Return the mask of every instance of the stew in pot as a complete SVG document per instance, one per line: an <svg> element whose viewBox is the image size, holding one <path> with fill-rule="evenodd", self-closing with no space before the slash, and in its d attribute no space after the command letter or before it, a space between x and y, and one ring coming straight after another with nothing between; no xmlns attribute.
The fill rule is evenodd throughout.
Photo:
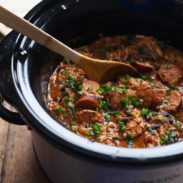
<svg viewBox="0 0 183 183"><path fill-rule="evenodd" d="M182 70L181 65L183 65L183 53L176 49L152 37L140 35L130 36L126 36L103 37L89 45L81 47L76 50L89 57L126 62L131 64L138 69L140 75L136 76L129 75L117 76L115 81L109 81L102 84L88 79L83 70L71 63L68 59L64 58L50 78L47 99L47 105L52 115L67 128L74 132L93 141L115 146L139 148L161 146L171 144L183 140L183 114L182 103L183 87Z"/></svg>

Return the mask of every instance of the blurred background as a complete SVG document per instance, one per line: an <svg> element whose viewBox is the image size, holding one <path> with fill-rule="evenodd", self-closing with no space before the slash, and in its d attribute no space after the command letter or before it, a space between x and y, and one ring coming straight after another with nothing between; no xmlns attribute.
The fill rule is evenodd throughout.
<svg viewBox="0 0 183 183"><path fill-rule="evenodd" d="M1 5L12 11L18 15L22 17L31 9L32 9L33 6L36 6L34 5L38 3L42 0L0 0L0 5ZM2 37L2 34L5 35L10 32L10 29L6 27L0 23L0 33Z"/></svg>

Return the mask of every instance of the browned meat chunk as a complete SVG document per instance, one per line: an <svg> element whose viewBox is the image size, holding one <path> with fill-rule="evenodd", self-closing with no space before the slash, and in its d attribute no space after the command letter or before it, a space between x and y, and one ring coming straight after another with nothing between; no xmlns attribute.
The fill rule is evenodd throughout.
<svg viewBox="0 0 183 183"><path fill-rule="evenodd" d="M153 82L152 81L151 85L146 81L140 82L136 79L131 78L129 81L129 85L131 88L136 90L136 97L140 99L143 99L143 106L148 107L153 107L161 105L166 95L166 90L164 89L159 89L158 86L159 88L162 84L161 83ZM152 87L153 86L155 87Z"/></svg>
<svg viewBox="0 0 183 183"><path fill-rule="evenodd" d="M132 46L128 46L130 47L126 47L124 50L123 48L108 52L107 57L109 60L122 61L127 61L133 58L133 59L138 58L140 57L138 51L137 49L136 51L136 48Z"/></svg>
<svg viewBox="0 0 183 183"><path fill-rule="evenodd" d="M177 65L173 65L173 64L171 65L162 65L159 70L158 73L158 74L160 78L163 82L166 82L170 84L174 84L174 85L178 83L178 82L182 77L182 72L181 67L180 69Z"/></svg>
<svg viewBox="0 0 183 183"><path fill-rule="evenodd" d="M169 48L170 49L166 49L164 52L164 59L170 63L179 65L179 66L183 68L182 66L183 58L183 53L175 49Z"/></svg>
<svg viewBox="0 0 183 183"><path fill-rule="evenodd" d="M93 44L89 45L89 49L91 50L102 49L106 49L108 48L121 46L122 41L125 41L127 38L127 36L117 36L113 38L109 37L102 38L97 41Z"/></svg>
<svg viewBox="0 0 183 183"><path fill-rule="evenodd" d="M152 106L157 106L161 105L163 101L166 96L166 90L164 89L155 89L153 90L152 101Z"/></svg>
<svg viewBox="0 0 183 183"><path fill-rule="evenodd" d="M153 71L154 67L149 63L145 61L141 62L137 61L136 62L132 62L132 64L138 71L142 72L146 72Z"/></svg>
<svg viewBox="0 0 183 183"><path fill-rule="evenodd" d="M97 108L99 104L99 101L96 97L92 96L82 96L75 104L76 107L79 108L94 109L96 109Z"/></svg>
<svg viewBox="0 0 183 183"><path fill-rule="evenodd" d="M136 93L137 98L142 99L143 99L143 106L146 107L150 107L152 103L153 99L153 94L152 90L148 88L144 90L142 90L139 88Z"/></svg>
<svg viewBox="0 0 183 183"><path fill-rule="evenodd" d="M106 97L110 107L111 107L111 109L115 110L116 109L120 109L122 106L121 99L124 98L124 95L117 91L113 91L109 93Z"/></svg>
<svg viewBox="0 0 183 183"><path fill-rule="evenodd" d="M149 37L141 35L137 35L134 41L134 45L138 47L139 48L141 48L147 50L147 52L154 58L152 59L157 59L161 57L163 57L163 55L162 51L157 42L155 38L151 37Z"/></svg>
<svg viewBox="0 0 183 183"><path fill-rule="evenodd" d="M102 116L99 112L91 110L84 110L76 112L75 117L76 115L76 122L79 123L84 123L88 124L86 123L92 124L97 122L99 123L103 123L104 120Z"/></svg>
<svg viewBox="0 0 183 183"><path fill-rule="evenodd" d="M176 110L179 106L181 102L182 98L180 93L178 91L174 90L170 93L169 99L167 99L167 100L163 106L163 108L165 111L172 112L176 111Z"/></svg>

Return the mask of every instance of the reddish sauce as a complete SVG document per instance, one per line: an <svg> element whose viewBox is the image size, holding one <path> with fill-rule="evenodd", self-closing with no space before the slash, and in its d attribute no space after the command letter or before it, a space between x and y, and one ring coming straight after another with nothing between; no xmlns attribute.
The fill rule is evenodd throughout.
<svg viewBox="0 0 183 183"><path fill-rule="evenodd" d="M114 60L131 64L139 70L139 76L126 75L124 76L116 76L116 80L101 84L87 79L86 75L83 70L66 59L62 61L50 78L48 91L47 102L48 107L52 115L67 128L81 136L100 143L116 146L138 148L142 148L160 146L171 144L182 140L183 136L183 128L182 124L183 120L182 100L183 90L182 73L183 53L174 48L159 41L154 38L140 35L134 36L126 36L104 37L89 45L78 48L77 51L90 57L103 59Z"/></svg>

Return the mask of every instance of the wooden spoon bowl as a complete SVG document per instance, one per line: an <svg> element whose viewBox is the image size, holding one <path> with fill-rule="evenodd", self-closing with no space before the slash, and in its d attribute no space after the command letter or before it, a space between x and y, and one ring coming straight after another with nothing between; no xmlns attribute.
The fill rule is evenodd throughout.
<svg viewBox="0 0 183 183"><path fill-rule="evenodd" d="M29 22L24 19L17 16L11 12L1 6L0 7L0 22L1 22L11 28L19 32L38 43L55 52L69 59L74 63L84 70L89 79L94 80L99 82L104 81L110 80L117 76L120 72L121 75L126 74L133 74L137 73L137 71L134 67L129 64L128 64L121 62L104 60L94 59L83 55L77 52L58 40Z"/></svg>

